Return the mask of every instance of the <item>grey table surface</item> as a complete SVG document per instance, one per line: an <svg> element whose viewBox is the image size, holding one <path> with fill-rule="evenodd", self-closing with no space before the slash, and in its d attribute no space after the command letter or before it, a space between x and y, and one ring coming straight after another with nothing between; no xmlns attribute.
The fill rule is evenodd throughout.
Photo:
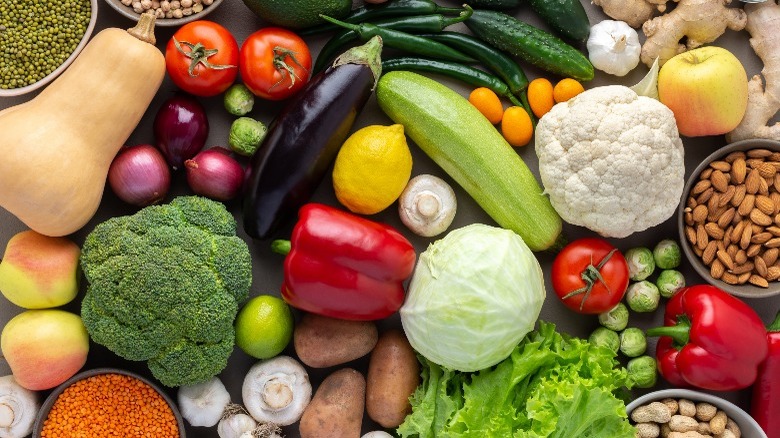
<svg viewBox="0 0 780 438"><path fill-rule="evenodd" d="M548 296L539 318L556 323L560 330L585 338L598 324L595 317L575 314L560 304L550 286L549 270L554 256L541 252L537 256L545 272ZM240 229L239 234L250 243L253 259L253 282L250 295L279 294L282 278L282 258L272 253L267 242L254 242ZM468 195L464 192L410 141L414 160L413 174L432 173L441 176L451 183L456 190L459 206L457 215L451 229L477 222L495 224ZM266 25L252 14L240 0L227 0L206 18L222 24L232 32L240 44L253 32ZM222 107L220 97L201 99L207 109L211 128L206 147L226 145L227 135L232 118ZM241 386L245 373L256 361L236 347L227 367L220 375L236 403L241 401ZM747 32L729 31L714 44L728 48L742 60L749 76L760 72L762 64L749 47ZM674 217L662 224L624 239L610 239L622 251L635 246L651 246L663 238L678 238ZM126 143L130 144L153 143L152 122L156 109L177 89L167 77L160 90L140 123ZM136 209L122 203L107 188L98 212L85 227L70 237L79 244L96 224L114 216L134 213ZM726 142L719 136L693 139L684 138L685 150L686 178L701 160ZM116 366L151 376L144 364L125 361L104 348L93 343L85 369L107 366ZM434 240L415 236L400 223L395 205L371 218L394 225L413 242L419 254ZM100 1L96 31L109 27L129 28L133 23ZM26 229L25 225L5 210L0 209L0 249L16 233ZM354 129L373 124L391 124L372 98L357 120ZM620 78L599 74L586 88L615 83L631 85L639 81L648 70L642 65L626 77ZM768 324L780 307L780 295L770 298L746 300ZM250 115L268 123L283 104L258 100ZM630 325L644 328L662 324L662 309L654 313L646 314L632 313ZM329 175L318 189L313 200L337 206ZM0 327L23 310L0 298ZM749 407L750 390L719 394L745 408ZM538 166L532 144L517 151L537 176ZM174 175L173 187L168 199L176 195L189 193L182 173ZM569 240L595 234L582 228L565 224L564 232ZM215 428L187 428L187 435L196 438L217 436ZM157 47L162 50L176 28L157 28ZM0 110L30 100L34 95L11 98L0 98ZM592 24L607 18L597 7L584 0ZM522 8L515 15L543 27L532 11ZM688 266L682 266L689 285L704 282ZM380 330L400 326L398 315L378 322ZM310 370L312 381L316 384L335 369ZM322 37L306 38L315 56L326 39ZM362 371L366 371L367 361L363 358L347 365ZM532 67L523 65L530 79L546 74ZM438 78L466 96L469 90L462 85ZM240 221L240 202L234 201L227 204ZM364 432L378 429L366 416L363 425ZM78 298L63 308L76 312L83 290ZM297 425L284 428L288 437L298 436ZM0 358L0 375L10 374L8 364ZM660 378L656 389L668 387ZM441 4L456 5L452 0L441 0ZM291 345L284 353L294 354ZM651 340L650 352L654 352L654 344ZM279 233L289 233L291 226Z"/></svg>

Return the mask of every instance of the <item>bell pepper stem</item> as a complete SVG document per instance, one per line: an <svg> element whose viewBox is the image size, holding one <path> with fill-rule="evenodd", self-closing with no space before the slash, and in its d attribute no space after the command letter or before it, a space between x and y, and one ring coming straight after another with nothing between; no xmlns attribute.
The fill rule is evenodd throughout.
<svg viewBox="0 0 780 438"><path fill-rule="evenodd" d="M685 345L689 342L691 325L689 321L685 318L679 318L677 324L670 326L657 327L646 330L647 337L665 336L671 337L674 341L675 345L680 347Z"/></svg>
<svg viewBox="0 0 780 438"><path fill-rule="evenodd" d="M287 255L291 250L291 241L282 239L272 241L271 246L272 251L278 254L283 255Z"/></svg>
<svg viewBox="0 0 780 438"><path fill-rule="evenodd" d="M780 332L780 311L778 311L774 321L767 327L767 331L770 332Z"/></svg>

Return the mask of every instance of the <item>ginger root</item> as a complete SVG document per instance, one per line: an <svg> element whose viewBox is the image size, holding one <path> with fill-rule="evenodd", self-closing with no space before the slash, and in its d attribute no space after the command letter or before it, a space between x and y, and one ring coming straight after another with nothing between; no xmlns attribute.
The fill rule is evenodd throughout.
<svg viewBox="0 0 780 438"><path fill-rule="evenodd" d="M660 66L674 56L685 51L690 50L714 41L725 32L727 28L737 31L744 29L747 20L745 12L739 8L731 8L727 6L733 0L676 0L678 4L673 11L665 15L651 19L642 26L647 39L642 48L641 61L649 67L658 56ZM683 37L687 37L687 44L680 44Z"/></svg>
<svg viewBox="0 0 780 438"><path fill-rule="evenodd" d="M656 12L665 12L668 0L592 0L593 4L601 7L606 14L613 19L626 22L630 26L634 28L639 28L644 23L653 17Z"/></svg>
<svg viewBox="0 0 780 438"><path fill-rule="evenodd" d="M746 28L751 36L750 43L753 49L764 65L762 72L763 78L766 85L763 84L761 76L755 75L748 83L748 104L745 116L738 127L727 135L727 141L732 142L752 138L760 138L780 140L780 122L768 127L769 122L780 110L780 37L777 32L780 28L780 7L775 0L770 0L763 3L745 5L748 17Z"/></svg>

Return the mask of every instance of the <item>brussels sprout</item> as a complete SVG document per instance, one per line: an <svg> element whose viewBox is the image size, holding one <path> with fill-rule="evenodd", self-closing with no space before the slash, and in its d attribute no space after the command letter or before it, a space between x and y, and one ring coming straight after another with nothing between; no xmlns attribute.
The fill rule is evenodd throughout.
<svg viewBox="0 0 780 438"><path fill-rule="evenodd" d="M242 84L236 84L227 89L224 95L224 107L230 114L238 116L243 116L247 114L252 110L254 103L254 96L246 86Z"/></svg>
<svg viewBox="0 0 780 438"><path fill-rule="evenodd" d="M629 308L636 312L651 312L657 309L660 299L660 293L658 287L654 284L645 280L630 285L627 290L626 295L626 300Z"/></svg>
<svg viewBox="0 0 780 438"><path fill-rule="evenodd" d="M686 286L685 279L682 273L676 270L668 269L662 271L656 281L656 285L658 288L660 295L665 298L670 298L681 289Z"/></svg>
<svg viewBox="0 0 780 438"><path fill-rule="evenodd" d="M653 251L653 256L656 266L662 269L672 269L678 267L681 261L681 251L680 247L676 241L670 239L666 239L659 242L655 247Z"/></svg>
<svg viewBox="0 0 780 438"><path fill-rule="evenodd" d="M626 328L629 317L629 313L627 308L623 303L619 303L611 310L598 315L599 322L608 329L616 331L620 331Z"/></svg>
<svg viewBox="0 0 780 438"><path fill-rule="evenodd" d="M647 340L645 334L641 329L632 327L626 329L620 333L619 338L620 343L619 348L624 355L628 357L636 357L644 354L647 348Z"/></svg>
<svg viewBox="0 0 780 438"><path fill-rule="evenodd" d="M655 359L650 356L645 355L629 360L626 366L629 378L633 381L636 387L641 388L649 388L655 386L657 379L657 364Z"/></svg>
<svg viewBox="0 0 780 438"><path fill-rule="evenodd" d="M616 355L620 347L620 339L617 333L604 327L599 327L591 333L588 339L589 343L595 346L602 346L606 347Z"/></svg>
<svg viewBox="0 0 780 438"><path fill-rule="evenodd" d="M265 137L267 129L265 125L261 122L248 117L240 117L232 123L229 134L229 144L231 149L238 154L246 156L252 156L259 147Z"/></svg>
<svg viewBox="0 0 780 438"><path fill-rule="evenodd" d="M655 268L655 263L653 254L650 249L643 247L636 247L628 250L624 255L628 265L630 279L636 281L642 281L649 277L653 272Z"/></svg>

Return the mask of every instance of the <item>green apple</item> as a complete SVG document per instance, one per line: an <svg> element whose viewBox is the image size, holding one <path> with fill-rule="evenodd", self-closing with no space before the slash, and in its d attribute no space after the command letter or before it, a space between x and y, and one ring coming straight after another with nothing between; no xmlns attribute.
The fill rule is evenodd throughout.
<svg viewBox="0 0 780 438"><path fill-rule="evenodd" d="M80 274L79 267L80 247L66 238L45 236L29 229L14 235L8 242L0 267L0 292L11 302L21 307L29 309L41 309L61 306L73 300L77 294Z"/></svg>
<svg viewBox="0 0 780 438"><path fill-rule="evenodd" d="M6 325L0 335L0 349L11 370L14 377L19 385L30 390L44 390L56 387L77 373L86 363L89 346L89 337L80 317L72 313L55 309L25 311L11 319Z"/></svg>
<svg viewBox="0 0 780 438"><path fill-rule="evenodd" d="M660 101L672 110L676 119L680 134L690 137L725 134L736 128L744 116L747 107L748 95L748 83L747 74L740 60L726 49L714 46L705 46L676 55L665 63L659 72L658 89Z"/></svg>

